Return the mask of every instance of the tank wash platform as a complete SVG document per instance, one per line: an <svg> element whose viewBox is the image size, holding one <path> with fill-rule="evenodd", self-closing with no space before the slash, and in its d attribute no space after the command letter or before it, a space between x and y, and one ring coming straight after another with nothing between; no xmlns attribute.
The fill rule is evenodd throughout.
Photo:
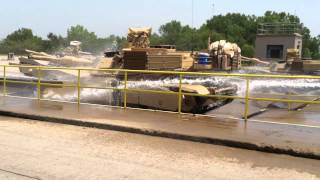
<svg viewBox="0 0 320 180"><path fill-rule="evenodd" d="M200 116L191 115L151 111L115 108L95 105L87 105L83 104L78 107L77 104L34 100L10 97L0 97L0 115L19 117L29 119L81 126L115 130L148 135L207 143L216 144L274 153L285 154L296 156L316 159L320 159L320 128L306 125L302 126L261 122L237 120L237 119ZM289 118L287 123L290 123Z"/></svg>

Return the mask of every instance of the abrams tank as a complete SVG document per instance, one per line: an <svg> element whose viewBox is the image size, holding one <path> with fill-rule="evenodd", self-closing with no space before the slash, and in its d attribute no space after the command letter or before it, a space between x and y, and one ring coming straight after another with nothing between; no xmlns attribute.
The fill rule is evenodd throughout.
<svg viewBox="0 0 320 180"><path fill-rule="evenodd" d="M127 107L151 109L177 112L179 99L178 95L173 93L179 93L179 84L171 84L163 86L148 86L146 85L136 86L137 81L128 81L128 90L126 91L127 97ZM237 88L233 86L227 86L221 85L212 87L208 87L201 85L182 84L181 89L183 93L195 94L201 96L194 96L182 95L181 100L182 107L182 112L187 113L201 114L222 106L232 101L228 98L200 97L206 95L220 95L231 96L235 94L237 90ZM123 106L124 104L124 91L96 91L89 88L81 88L81 102L106 105ZM60 88L56 87L51 87L43 89L43 99L64 100L66 99L76 101L76 97L73 95L77 94L74 88L70 88L61 86ZM114 79L109 81L109 85L104 84L107 87L113 86L115 88L124 88L116 84L118 80ZM167 92L167 94L149 93L146 90ZM82 83L83 87L90 84ZM139 92L138 89L144 90L143 92ZM74 99L70 99L70 97L74 97Z"/></svg>
<svg viewBox="0 0 320 180"><path fill-rule="evenodd" d="M304 60L300 58L299 50L297 49L287 49L287 57L285 61L275 63L270 66L270 70L273 72L284 73L305 74L315 74L319 75L320 73L320 60Z"/></svg>
<svg viewBox="0 0 320 180"><path fill-rule="evenodd" d="M125 48L120 53L115 56L118 61L116 63L120 68L132 70L147 70L170 71L194 71L195 58L193 52L183 51L177 51L174 45L164 45L150 46L149 38L151 34L151 28L129 28L127 40L129 44L129 48ZM171 94L157 94L140 92L128 91L128 99L127 103L131 106L136 107L134 106L171 111L177 111L177 105L178 99L177 95ZM222 99L216 98L201 97L187 96L183 96L182 103L182 112L203 113L232 101L227 98ZM235 95L237 88L233 86L226 84L219 86L218 85L209 87L202 85L198 85L182 84L182 91L188 93L192 93L200 95ZM176 78L176 75L154 74L129 73L128 79L137 81L144 80L156 80L170 78ZM179 86L177 85L166 86L164 90L170 92L179 92ZM158 87L143 87L151 90L159 90ZM232 55L232 58L238 58L239 53ZM123 73L118 74L118 78L123 79ZM237 62L237 68L239 63Z"/></svg>
<svg viewBox="0 0 320 180"><path fill-rule="evenodd" d="M194 64L194 68L193 69L197 71L209 70L218 71L232 71L239 70L241 67L241 50L237 44L228 42L226 40L222 40L211 43L209 39L208 52L208 53L204 52L195 54L195 58L196 60Z"/></svg>
<svg viewBox="0 0 320 180"><path fill-rule="evenodd" d="M157 94L140 92L128 91L127 98L127 103L132 107L138 107L156 109L170 111L178 111L178 105L177 105L179 98L176 94L163 94L161 95ZM182 104L181 108L182 112L189 113L200 114L205 113L211 110L224 105L232 101L232 100L224 98L212 98L196 96L187 96L183 95L181 100ZM198 95L235 95L237 88L232 86L226 87L206 87L202 85L198 85L182 84L181 88L183 93L188 93ZM179 85L171 85L161 89L162 91L169 92L179 92ZM160 90L155 87L148 90Z"/></svg>
<svg viewBox="0 0 320 180"><path fill-rule="evenodd" d="M174 46L167 45L159 46L150 46L149 38L151 34L151 28L130 28L127 37L130 47L126 48L121 51L112 51L106 52L104 57L97 59L88 53L81 52L80 43L71 43L69 48L62 53L52 55L42 52L38 52L26 50L30 56L20 58L20 64L24 65L45 66L72 67L85 67L101 69L118 69L141 70L193 71L194 61L194 54L190 52L177 51ZM218 98L200 97L202 95L233 95L238 91L236 87L227 84L221 85L213 85L207 86L199 84L182 84L182 92L195 94L200 96L182 96L182 111L188 113L203 113L232 101L227 98ZM169 94L157 94L127 90L127 102L128 106L171 111L178 111L178 96L175 94L170 94L170 92L179 92L179 85L175 84L171 84L160 88L164 91L169 92ZM123 78L123 73L119 73L115 75L102 71L91 71L87 74L81 70L81 87L89 86L96 87L100 82L110 82L114 81L121 82ZM77 76L77 72L70 70L40 70L41 78L45 80L58 80L67 83L74 84ZM155 76L148 74L143 75L130 73L128 75L129 84L133 84L140 81L172 78L167 75L157 75ZM66 88L62 85L55 88L49 87L50 88L43 87L44 93L52 90L53 98L60 94L61 98L67 93L74 94L75 90ZM39 74L38 69L30 67L26 68L21 67L20 70L24 73L28 75L37 77ZM99 98L95 101L88 101L88 103L96 103L103 104L103 98ZM152 87L148 86L140 89L149 90L156 90L160 87ZM123 97L125 95L121 92L113 92L119 94L114 97ZM103 87L111 87L107 84L100 84ZM119 98L118 103L123 104L122 98ZM63 79L59 74L63 73ZM66 74L71 77L65 77Z"/></svg>
<svg viewBox="0 0 320 180"><path fill-rule="evenodd" d="M50 55L44 55L36 54L39 52L35 52L27 50L25 51L29 52L33 52L27 57L20 57L19 60L19 64L15 64L11 63L11 65L22 65L27 67L19 67L20 71L21 72L27 76L38 77L39 73L37 68L33 68L32 66L40 66L65 67L90 67L93 63L91 60L87 59L70 56L59 57ZM54 70L44 69L42 70L41 71L41 77L45 77L49 76L52 71L54 75L54 73L59 72L59 74L63 74L76 75L76 72L68 70Z"/></svg>
<svg viewBox="0 0 320 180"><path fill-rule="evenodd" d="M149 37L150 39L152 28L129 28L128 33L127 39L129 47L122 50L123 68L125 69L138 70L162 70L187 71L192 69L194 61L191 52L186 52L176 51L175 47L168 45L150 46Z"/></svg>
<svg viewBox="0 0 320 180"><path fill-rule="evenodd" d="M11 63L9 64L13 65L34 66L41 66L64 67L93 67L95 63L97 57L94 56L90 53L81 51L80 44L81 46L81 42L77 41L71 41L70 46L66 48L62 51L55 54L54 55L43 52L38 52L26 49L26 53L28 53L28 57L19 57L19 64ZM37 77L39 74L38 69L31 67L20 67L20 72L21 72L28 76L33 76ZM44 77L48 76L52 70L41 70L41 76ZM72 71L64 70L58 70L59 73L65 74L76 75ZM57 72L57 70L54 71Z"/></svg>

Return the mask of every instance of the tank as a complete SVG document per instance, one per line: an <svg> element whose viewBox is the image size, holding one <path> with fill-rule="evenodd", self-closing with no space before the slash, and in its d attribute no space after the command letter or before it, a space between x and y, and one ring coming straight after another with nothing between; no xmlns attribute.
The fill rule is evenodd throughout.
<svg viewBox="0 0 320 180"><path fill-rule="evenodd" d="M129 28L128 33L127 40L129 44L129 47L122 50L123 67L124 69L141 70L166 70L187 71L192 69L194 61L193 57L191 52L182 52L176 51L175 46L171 45L162 45L150 46L150 39L152 29L147 27L145 28Z"/></svg>
<svg viewBox="0 0 320 180"><path fill-rule="evenodd" d="M81 51L81 42L77 41L71 41L69 46L61 51L54 54L48 54L44 52L39 52L27 49L25 50L28 56L19 57L19 63L9 63L12 65L37 66L41 66L64 67L94 67L97 61L97 57L88 52ZM21 72L28 76L33 76L37 77L39 74L37 68L27 67L20 67L20 72ZM54 70L60 74L64 74L77 75L74 72L66 70ZM41 77L45 77L51 74L52 70L41 70Z"/></svg>
<svg viewBox="0 0 320 180"><path fill-rule="evenodd" d="M173 45L166 45L150 46L149 38L151 34L151 28L129 28L127 40L130 46L119 51L116 50L105 52L104 57L93 57L90 53L82 52L80 47L81 43L77 41L71 42L69 47L62 52L52 55L42 52L38 52L30 50L26 50L28 57L20 57L20 64L24 65L43 66L74 67L72 68L83 67L102 69L121 69L138 70L183 71L194 71L194 66L197 59L197 55L200 55L200 64L209 65L213 65L212 59L218 62L225 62L226 66L231 66L232 58L239 57L235 55L230 56L231 52L226 50L224 52L225 46L220 45L217 50L220 52L212 51L208 53L200 53L188 51L177 51ZM133 91L127 91L127 102L128 106L156 109L171 111L177 111L178 96L173 94L156 94ZM227 98L218 98L182 96L182 111L188 113L203 113L233 101ZM188 93L194 93L200 95L235 95L237 88L228 84L207 86L203 85L182 84L182 91ZM69 83L68 80L77 78L77 72L70 70L42 70L39 74L38 69L30 67L26 68L22 67L19 70L27 75L36 77L40 74L42 79L59 79L60 73L66 79L64 83ZM89 80L80 84L83 86L96 86L98 81L122 81L124 77L122 72L110 75L110 73L102 71L93 71L88 74L81 73L81 78ZM134 83L135 81L156 80L167 78L177 78L177 75L171 75L137 74L129 73L128 80ZM162 90L169 92L179 92L179 84L162 87ZM56 93L63 93L67 90L62 85L54 89ZM154 90L158 87L142 87L146 90ZM120 92L117 97L122 97L124 93ZM122 99L118 102L123 104ZM225 56L227 61L223 61Z"/></svg>
<svg viewBox="0 0 320 180"><path fill-rule="evenodd" d="M179 93L179 84L172 84L160 87L158 86L150 86L136 87L136 81L128 81L129 89L126 91L127 95L127 107L151 109L178 112L178 106L179 98L177 94L170 94L171 93ZM222 106L231 102L233 100L226 98L200 97L183 95L181 98L181 111L187 113L201 114ZM229 86L221 85L209 87L202 85L181 84L181 89L183 93L189 93L199 95L235 95L238 89L234 86ZM93 95L92 99L86 95L81 97L82 102L86 103L105 104L107 99L109 105L120 106L124 105L124 91L107 91L111 94L106 96L102 94L99 98L94 98L97 96L96 91L92 91ZM62 84L60 87L49 87L43 89L43 98L47 99L62 100L55 97L70 97L76 94L74 88L63 88ZM141 89L146 90L167 92L168 94L162 94L141 92L130 90L131 89ZM116 84L120 82L115 79L109 79L114 88L118 88L120 87ZM89 84L82 84L82 86L90 86L93 82ZM90 89L81 88L86 92L90 91ZM134 87L130 87L130 85L135 85ZM97 84L93 83L96 87Z"/></svg>
<svg viewBox="0 0 320 180"><path fill-rule="evenodd" d="M129 106L134 107L150 108L155 109L170 111L178 111L178 96L173 94L157 94L141 92L134 92L128 91L127 98L127 102ZM188 113L201 114L224 105L232 101L232 100L225 98L212 98L204 97L186 96L182 96L182 112ZM183 93L192 93L200 95L235 95L237 88L233 86L225 87L206 87L202 85L198 85L182 84L181 88ZM179 92L179 85L177 84L175 85L171 85L161 89L161 91L174 92ZM158 90L160 89L154 88L148 90Z"/></svg>
<svg viewBox="0 0 320 180"><path fill-rule="evenodd" d="M274 63L270 66L270 70L273 72L281 73L285 73L304 74L315 74L319 75L320 73L320 60L305 60L300 58L299 51L298 49L288 49L287 52L287 58L285 61L281 62Z"/></svg>

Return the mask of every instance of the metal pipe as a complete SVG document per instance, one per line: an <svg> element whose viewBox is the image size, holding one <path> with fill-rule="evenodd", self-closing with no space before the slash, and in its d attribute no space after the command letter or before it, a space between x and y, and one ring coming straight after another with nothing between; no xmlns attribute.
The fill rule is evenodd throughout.
<svg viewBox="0 0 320 180"><path fill-rule="evenodd" d="M6 96L6 67L4 64L3 69L3 96Z"/></svg>
<svg viewBox="0 0 320 180"><path fill-rule="evenodd" d="M40 69L55 70L79 70L77 69L88 71L96 71L117 72L137 73L152 74L163 74L180 75L209 76L214 76L235 77L245 77L262 78L264 79L269 78L290 79L320 79L320 76L316 76L298 75L273 75L267 74L269 75L255 74L238 74L218 73L213 73L193 72L185 72L165 71L160 71L140 70L136 70L116 69L105 69L85 68L76 68L58 67L54 67L34 66L29 66L11 65L7 65L7 67L24 67L35 68L40 67ZM4 66L5 65L0 65L0 66Z"/></svg>
<svg viewBox="0 0 320 180"><path fill-rule="evenodd" d="M124 82L125 80L124 84L125 82L124 87L124 91L123 89L124 95L124 109L128 108L127 107L127 87L128 73L129 72L125 71Z"/></svg>
<svg viewBox="0 0 320 180"><path fill-rule="evenodd" d="M40 102L41 98L41 70L39 66L37 69L38 70L37 74L38 76L37 89L38 99Z"/></svg>
<svg viewBox="0 0 320 180"><path fill-rule="evenodd" d="M291 111L292 106L291 108L292 105L289 101L288 103L288 111ZM291 94L293 93L289 92L288 95L288 99L291 99Z"/></svg>
<svg viewBox="0 0 320 180"><path fill-rule="evenodd" d="M249 107L249 99L250 85L250 81L248 77L246 80L246 90L245 103L245 107L244 118L247 122L248 119Z"/></svg>
<svg viewBox="0 0 320 180"><path fill-rule="evenodd" d="M80 107L81 99L80 100L81 96L80 98L81 94L81 88L80 90L81 84L81 80L80 82L81 78L81 71L79 68L78 70L77 85L77 99L78 109Z"/></svg>
<svg viewBox="0 0 320 180"><path fill-rule="evenodd" d="M178 102L178 113L181 114L182 110L182 82L183 76L184 75L180 74L179 79L179 87Z"/></svg>

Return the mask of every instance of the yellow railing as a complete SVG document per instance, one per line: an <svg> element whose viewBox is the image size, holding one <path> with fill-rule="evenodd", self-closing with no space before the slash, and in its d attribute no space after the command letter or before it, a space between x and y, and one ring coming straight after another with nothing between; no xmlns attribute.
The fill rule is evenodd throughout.
<svg viewBox="0 0 320 180"><path fill-rule="evenodd" d="M81 89L84 88L96 89L115 90L122 91L124 95L123 96L123 108L126 109L127 107L127 92L140 92L162 94L169 94L178 96L178 113L182 114L182 96L195 96L213 98L241 99L245 100L245 108L243 117L246 121L248 119L249 107L249 101L260 101L281 102L290 104L293 103L316 104L320 104L320 101L295 100L274 98L252 97L250 95L250 81L254 79L319 79L320 81L320 76L294 75L277 75L243 74L214 73L192 72L186 72L164 71L135 70L117 69L105 69L83 68L52 67L36 66L5 65L1 65L3 68L3 80L0 81L3 83L3 95L6 96L7 94L7 84L10 83L20 84L37 85L37 99L41 101L41 86L64 87L72 87L77 88L77 102L79 106L81 103ZM187 93L182 91L182 87L183 77L188 76L204 76L235 77L239 77L243 78L246 82L246 87L245 96L237 96L215 95L203 95L191 93ZM164 91L152 90L138 89L128 88L128 73L156 74L177 75L179 78L179 92ZM94 71L114 73L121 73L124 77L124 83L123 88L104 87L86 86L81 85L81 71ZM41 81L41 72L45 70L70 70L77 71L77 84L62 84L46 83ZM37 77L37 82L28 82L16 80L7 80L7 74L8 68L30 68L38 70ZM305 95L287 95L293 97L297 96L297 97ZM277 94L280 95L286 95L284 94Z"/></svg>

